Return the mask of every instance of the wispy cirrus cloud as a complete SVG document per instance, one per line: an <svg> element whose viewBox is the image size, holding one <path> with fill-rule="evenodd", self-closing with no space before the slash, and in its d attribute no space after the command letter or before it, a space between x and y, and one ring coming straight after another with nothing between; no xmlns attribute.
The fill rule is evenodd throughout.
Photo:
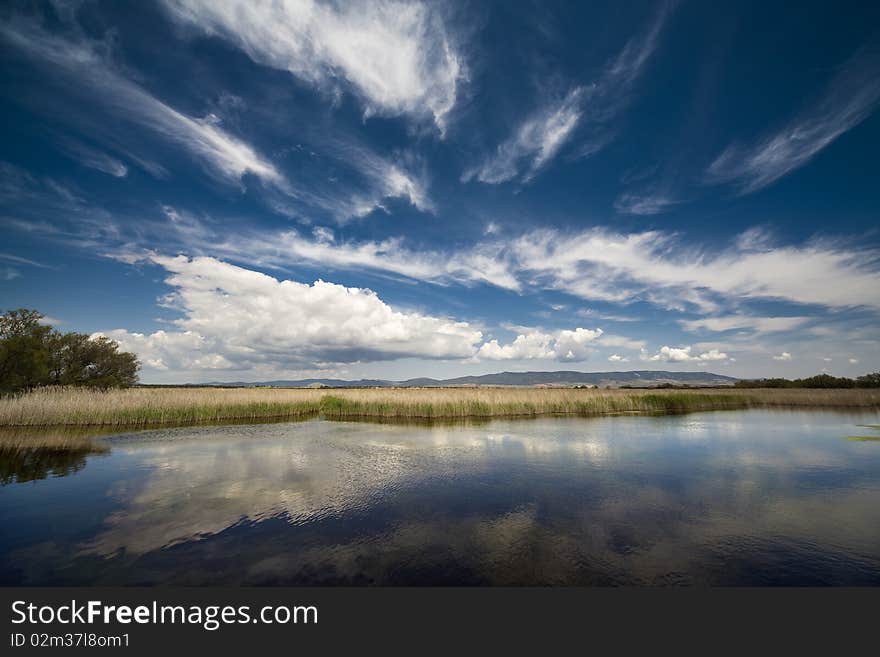
<svg viewBox="0 0 880 657"><path fill-rule="evenodd" d="M273 164L246 142L225 132L214 115L196 119L185 115L154 97L140 86L113 70L104 57L87 42L76 42L52 35L31 22L19 20L7 22L0 27L0 37L34 60L48 67L50 74L60 76L74 83L79 90L85 90L105 106L116 111L127 120L181 146L216 175L239 182L246 174L254 175L266 184L282 186L287 182Z"/></svg>
<svg viewBox="0 0 880 657"><path fill-rule="evenodd" d="M46 269L51 269L51 266L34 260L7 253L0 253L0 261L4 261L14 263L18 265L22 265Z"/></svg>
<svg viewBox="0 0 880 657"><path fill-rule="evenodd" d="M718 314L719 309L745 301L766 299L833 308L862 307L880 309L880 253L819 240L798 247L743 239L723 251L710 251L681 241L678 235L661 231L618 233L599 228L576 232L544 229L529 231L507 241L491 238L461 249L420 250L410 247L402 237L377 241L337 240L333 231L323 228L312 236L294 230L275 232L252 231L228 240L217 234L197 241L188 235L180 235L180 244L189 249L197 248L245 261L278 267L310 264L339 269L367 269L435 283L485 284L524 293L552 288L584 299L626 305L637 301L707 315L701 319L681 321L687 329L720 331L741 328L763 333L796 329L808 320L805 316L775 317ZM171 236L164 230L166 243Z"/></svg>
<svg viewBox="0 0 880 657"><path fill-rule="evenodd" d="M660 37L667 22L678 4L677 0L666 0L660 4L656 13L646 30L629 40L619 54L605 69L599 79L590 86L584 100L585 112L584 122L589 128L578 148L577 156L587 157L598 152L614 138L613 120L631 103L635 85L644 72L647 65L659 45Z"/></svg>
<svg viewBox="0 0 880 657"><path fill-rule="evenodd" d="M305 0L294 2L276 2L265 0L214 2L207 0L163 0L170 15L177 21L231 41L258 63L289 72L300 79L325 89L339 90L341 81L363 101L366 114L430 116L442 132L445 128L448 114L455 105L458 86L464 75L462 58L450 41L445 25L435 6L417 1L390 1L372 0L355 4L322 3Z"/></svg>
<svg viewBox="0 0 880 657"><path fill-rule="evenodd" d="M851 308L880 309L880 251L823 238L799 245L779 244L760 231L747 231L722 251L683 240L681 235L665 231L617 232L600 227L575 232L556 229L534 229L512 236L490 235L468 246L425 249L400 236L376 240L344 238L327 226L315 226L311 234L298 230L260 230L228 216L221 222L206 222L190 215L186 222L170 220L167 211L152 219L140 214L135 229L128 222L117 222L111 213L87 206L69 190L52 188L11 167L5 194L11 198L34 200L30 205L31 219L26 222L4 217L3 222L9 229L19 229L132 260L158 247L190 253L211 254L241 262L277 268L304 266L383 273L439 284L485 284L526 294L541 290L556 290L587 300L623 305L639 302L701 314L703 320L685 320L687 329L726 330L740 327L759 332L795 329L805 316L743 318L742 313L723 315L723 310L751 300L779 300L787 303L840 309ZM38 210L41 202L52 219L49 224Z"/></svg>
<svg viewBox="0 0 880 657"><path fill-rule="evenodd" d="M378 209L384 209L385 199L402 198L422 212L434 212L434 206L428 194L427 174L415 172L406 157L396 158L383 157L354 139L344 135L318 135L324 148L319 155L324 168L310 173L310 177L294 180L287 176L278 165L242 139L227 132L220 117L211 112L201 119L187 116L152 95L118 71L103 52L104 46L78 37L71 39L51 34L32 22L23 19L11 21L0 28L0 37L46 68L52 77L68 83L67 92L85 95L85 102L94 102L117 118L131 123L183 148L213 176L241 186L245 176L254 176L264 184L266 202L279 213L309 218L314 213L323 213L340 222L365 216ZM125 164L103 152L69 137L61 140L61 149L82 164L120 178L129 172ZM156 177L168 177L163 167L124 149L127 157ZM344 183L331 184L320 174L329 169L346 172ZM118 152L124 135L108 133L106 141Z"/></svg>
<svg viewBox="0 0 880 657"><path fill-rule="evenodd" d="M188 251L207 252L238 261L276 268L306 266L340 270L365 270L443 285L454 283L468 285L482 283L517 291L521 289L520 282L503 257L503 246L494 243L480 244L458 251L414 249L402 238L357 241L337 239L335 232L327 227L317 227L309 234L294 230L271 232L254 231L238 233L234 239L219 235L189 214L185 223L173 222L169 224L142 225L142 230L157 234L164 231L166 246ZM114 257L133 262L150 256L150 239L137 246L128 241L121 249L107 251Z"/></svg>
<svg viewBox="0 0 880 657"><path fill-rule="evenodd" d="M118 178L126 177L128 173L128 168L124 163L108 154L97 149L92 148L76 140L69 139L62 142L62 149L73 159L84 166Z"/></svg>
<svg viewBox="0 0 880 657"><path fill-rule="evenodd" d="M523 120L510 137L501 143L494 152L480 164L465 171L461 178L463 182L474 180L489 184L497 184L517 179L525 183L531 180L581 132L574 157L585 157L595 154L613 139L612 121L629 105L635 84L657 46L660 34L674 6L675 2L665 2L646 32L631 39L620 52L605 68L597 80L588 85L575 86L562 97L548 100Z"/></svg>
<svg viewBox="0 0 880 657"><path fill-rule="evenodd" d="M684 329L692 332L702 330L716 332L724 332L734 330L746 330L758 334L789 331L800 327L810 321L809 317L798 316L782 317L769 317L742 315L730 315L728 316L707 317L694 320L679 320L678 322Z"/></svg>
<svg viewBox="0 0 880 657"><path fill-rule="evenodd" d="M708 183L731 183L737 186L741 194L747 194L765 187L804 165L843 134L859 125L880 105L880 42L875 41L861 48L842 68L829 84L821 98L813 105L804 109L779 130L762 137L752 144L731 144L712 163L705 174Z"/></svg>
<svg viewBox="0 0 880 657"><path fill-rule="evenodd" d="M614 201L614 207L617 212L624 214L647 216L659 214L665 212L677 204L681 202L667 194L668 193L643 193L639 194L631 193L623 193Z"/></svg>
<svg viewBox="0 0 880 657"><path fill-rule="evenodd" d="M582 114L581 101L584 94L584 87L578 87L573 89L560 100L550 102L527 118L510 138L499 145L495 153L478 166L468 170L461 176L462 183L473 179L490 184L502 183L522 175L522 182L528 182L556 155L575 130Z"/></svg>
<svg viewBox="0 0 880 657"><path fill-rule="evenodd" d="M678 242L675 235L660 230L623 234L595 228L575 234L546 229L528 233L513 242L510 253L522 275L531 274L534 283L562 290L586 299L598 299L621 303L639 299L670 307L693 306L709 311L713 306L712 300L781 299L800 304L817 304L831 307L866 306L880 309L880 255L875 251L841 247L829 242L818 241L801 246L786 246L737 244L731 248L714 254Z"/></svg>

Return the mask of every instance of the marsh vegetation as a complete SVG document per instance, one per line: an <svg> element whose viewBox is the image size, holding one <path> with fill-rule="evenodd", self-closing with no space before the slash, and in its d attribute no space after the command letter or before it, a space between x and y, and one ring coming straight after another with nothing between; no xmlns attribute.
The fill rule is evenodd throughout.
<svg viewBox="0 0 880 657"><path fill-rule="evenodd" d="M421 388L336 389L330 390L255 388L128 388L104 390L78 387L48 387L0 398L0 427L47 427L58 426L120 428L168 426L235 421L281 420L321 416L327 419L429 420L508 417L533 417L557 415L588 416L634 413L678 413L695 411L755 408L815 408L880 409L880 389L811 390L807 389L708 389L670 390L481 388Z"/></svg>

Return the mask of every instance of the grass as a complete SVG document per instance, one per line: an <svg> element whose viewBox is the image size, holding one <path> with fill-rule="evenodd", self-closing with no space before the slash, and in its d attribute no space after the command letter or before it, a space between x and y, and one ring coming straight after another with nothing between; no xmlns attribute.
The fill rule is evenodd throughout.
<svg viewBox="0 0 880 657"><path fill-rule="evenodd" d="M880 408L880 390L866 389L823 390L807 389L602 390L588 389L479 388L336 389L328 390L249 388L135 388L104 391L82 388L45 388L0 399L0 427L80 427L131 428L239 421L282 420L322 416L327 419L377 419L400 420L471 419L560 415L590 416L629 413L676 413L707 410L756 408Z"/></svg>

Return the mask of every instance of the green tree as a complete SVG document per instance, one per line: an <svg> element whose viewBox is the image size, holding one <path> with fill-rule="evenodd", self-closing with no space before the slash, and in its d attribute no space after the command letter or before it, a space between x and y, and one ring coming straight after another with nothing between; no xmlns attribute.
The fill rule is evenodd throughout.
<svg viewBox="0 0 880 657"><path fill-rule="evenodd" d="M94 338L82 333L61 333L55 332L49 338L49 382L54 385L82 385L96 387L106 387L129 386L136 383L139 364L135 355L128 352L120 352L117 343L103 336Z"/></svg>
<svg viewBox="0 0 880 657"><path fill-rule="evenodd" d="M137 373L140 365L134 353L120 351L117 343L103 336L94 338L82 333L62 333L40 323L44 316L35 310L20 309L8 312L0 317L0 391L9 392L45 385L80 385L105 388L110 387L129 386L138 382Z"/></svg>
<svg viewBox="0 0 880 657"><path fill-rule="evenodd" d="M20 309L9 311L0 317L0 391L12 391L44 384L48 381L48 369L49 353L47 344L52 331L51 327L42 325L43 315L34 310Z"/></svg>

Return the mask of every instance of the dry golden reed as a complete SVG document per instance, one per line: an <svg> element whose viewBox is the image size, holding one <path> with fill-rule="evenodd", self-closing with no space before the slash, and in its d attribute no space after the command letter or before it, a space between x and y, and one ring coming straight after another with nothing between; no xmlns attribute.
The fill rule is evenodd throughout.
<svg viewBox="0 0 880 657"><path fill-rule="evenodd" d="M386 388L357 389L189 388L133 388L104 391L82 388L45 388L0 399L0 426L77 426L129 427L275 419L289 419L319 415L328 419L452 419L557 415L599 415L621 413L661 413L765 407L853 408L880 409L880 389L696 389L680 390L485 388Z"/></svg>

